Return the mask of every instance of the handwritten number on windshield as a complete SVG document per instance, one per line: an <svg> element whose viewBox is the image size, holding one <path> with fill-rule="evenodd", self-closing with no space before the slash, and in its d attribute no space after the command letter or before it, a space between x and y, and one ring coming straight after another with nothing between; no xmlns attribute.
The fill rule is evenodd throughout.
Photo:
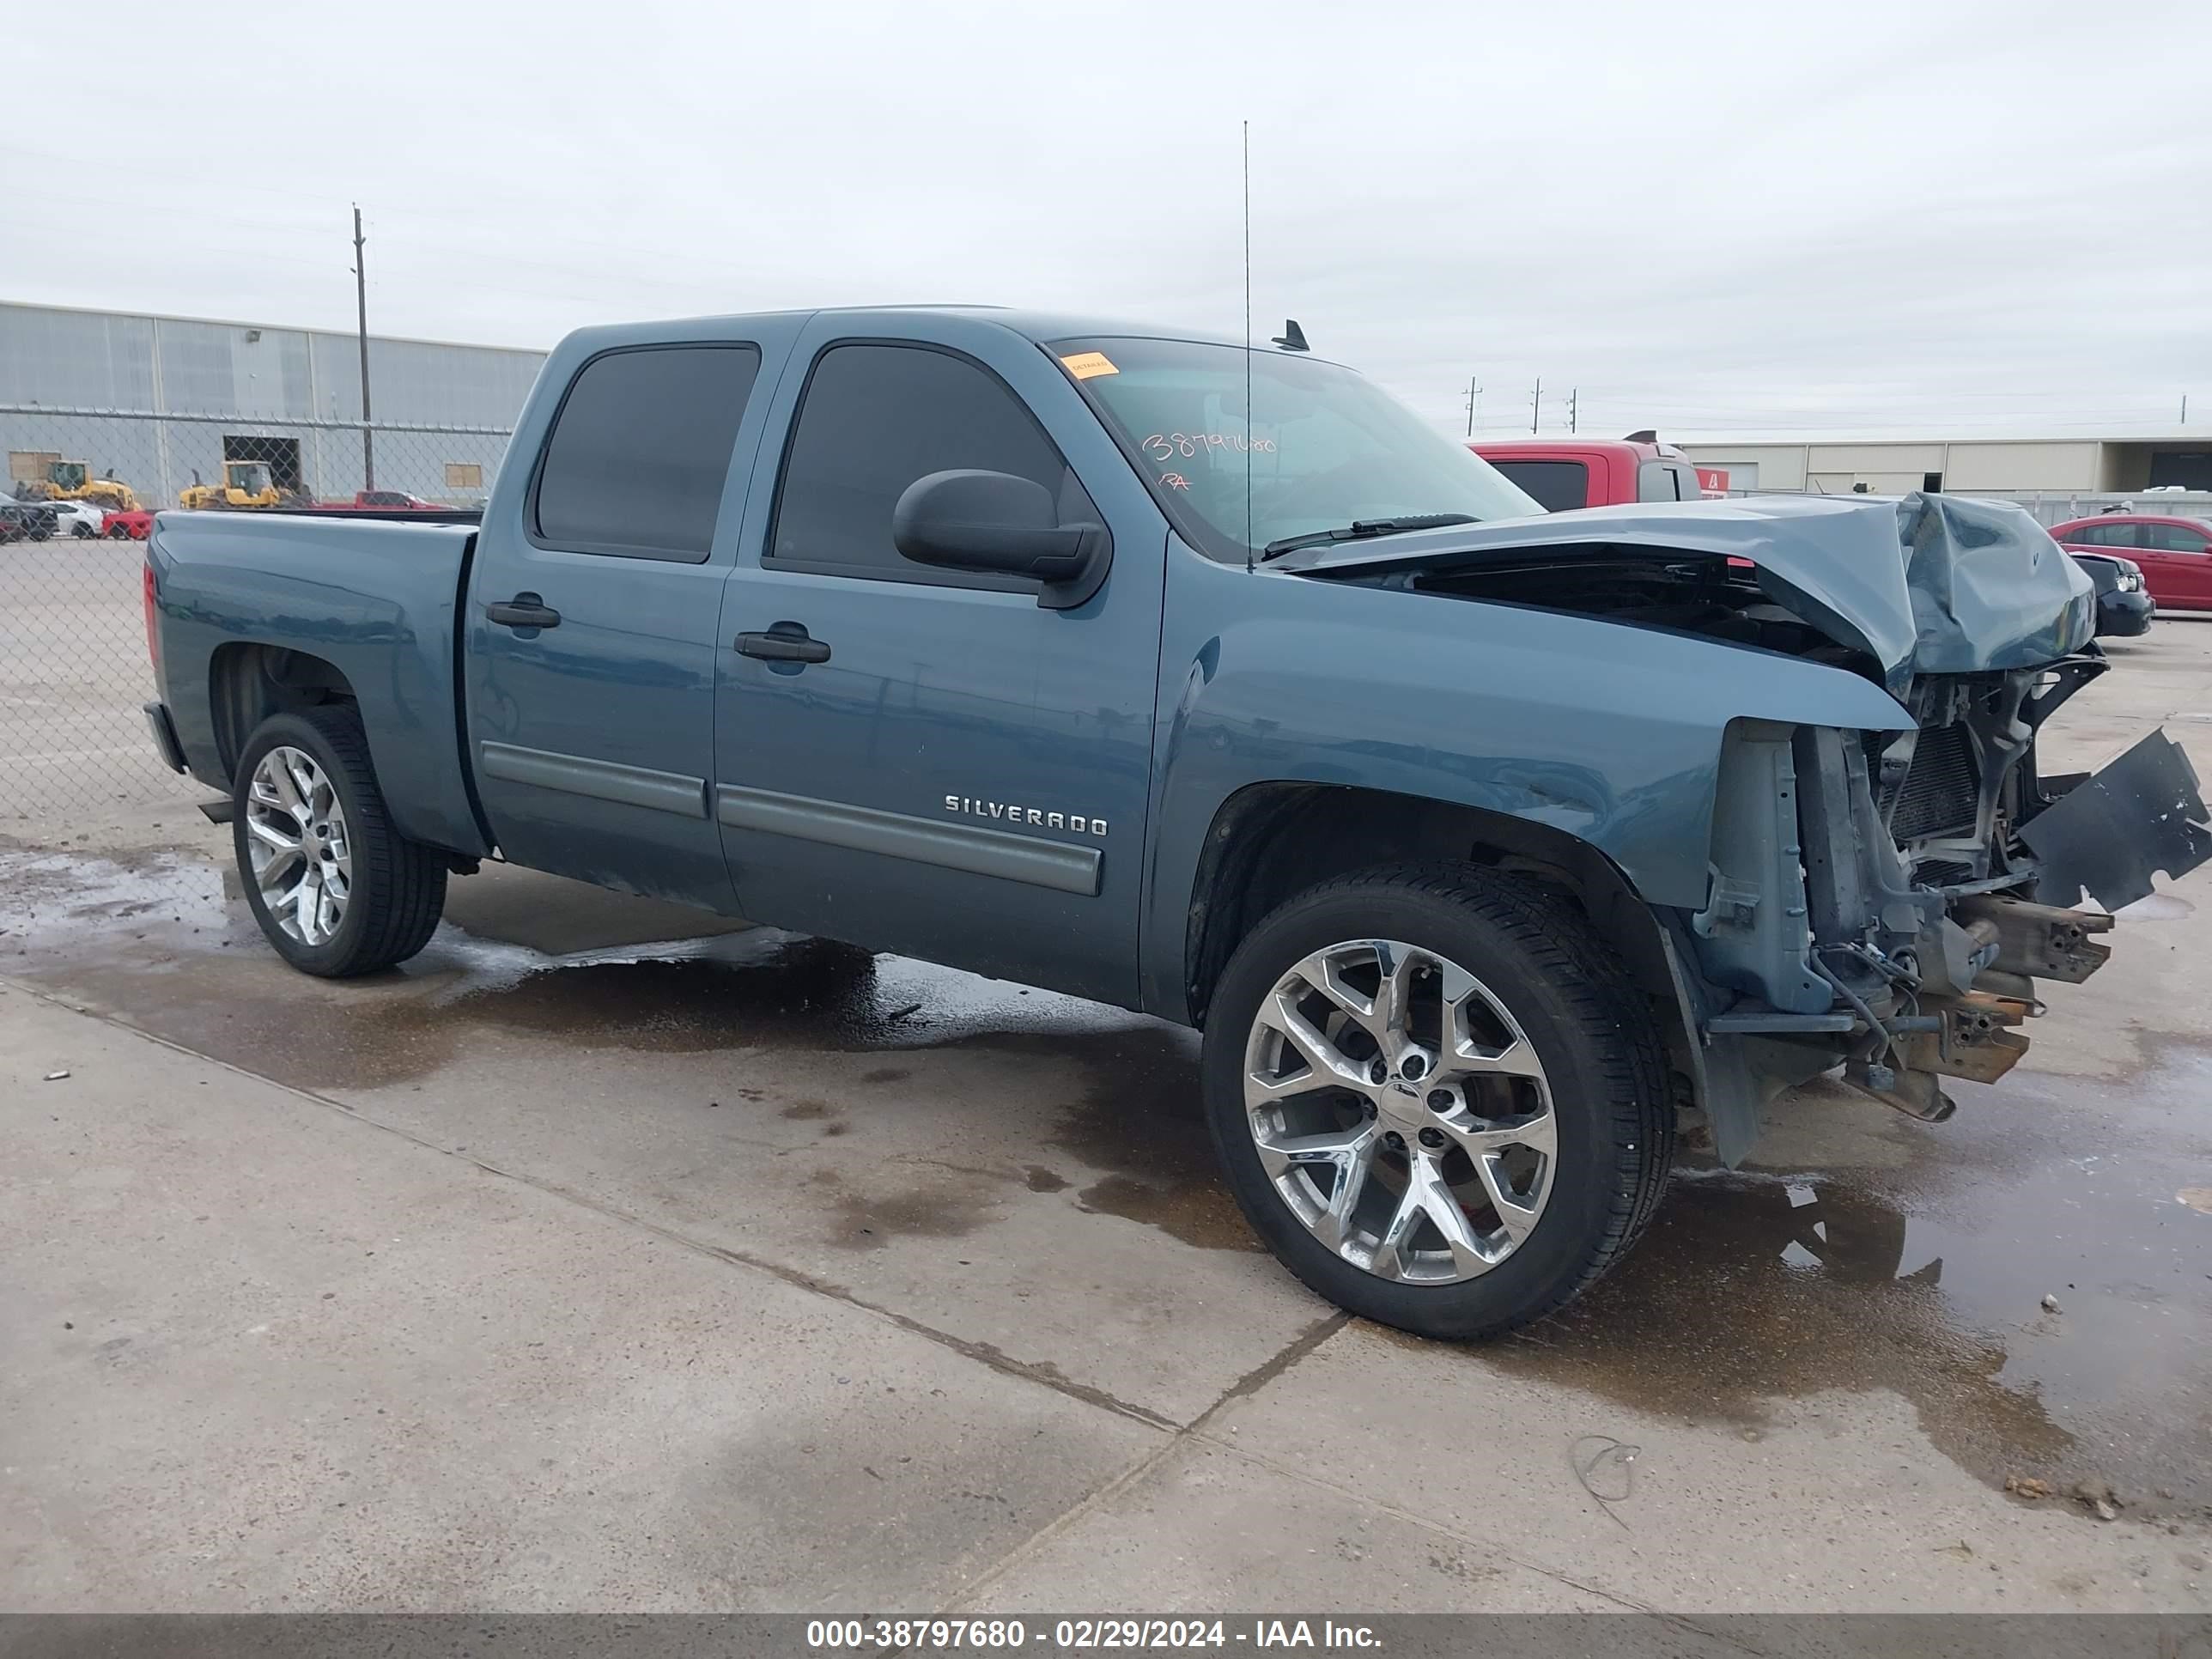
<svg viewBox="0 0 2212 1659"><path fill-rule="evenodd" d="M1188 459L1218 451L1265 453L1274 453L1278 446L1273 439L1261 437L1248 440L1241 434L1174 432L1152 434L1142 441L1139 447L1156 462L1164 463L1178 456Z"/></svg>

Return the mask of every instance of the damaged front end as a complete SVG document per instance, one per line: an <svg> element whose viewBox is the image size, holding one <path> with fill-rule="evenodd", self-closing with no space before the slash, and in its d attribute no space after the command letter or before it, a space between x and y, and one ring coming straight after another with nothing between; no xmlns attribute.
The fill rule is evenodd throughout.
<svg viewBox="0 0 2212 1659"><path fill-rule="evenodd" d="M2179 875L2212 855L2196 777L2185 755L2158 732L2094 777L2040 778L2034 766L2034 732L2060 703L2103 665L2085 656L2034 670L1927 678L1912 688L1917 730L1897 735L1740 720L1725 738L1715 824L1711 902L1686 921L1704 1030L1705 1100L1723 1158L1735 1163L1749 1149L1765 1098L1843 1063L1845 1080L1916 1118L1941 1121L1954 1109L1943 1079L1995 1082L2027 1051L2023 1022L2044 1011L2037 981L2082 981L2106 962L2112 911L2150 892L2154 868Z"/></svg>
<svg viewBox="0 0 2212 1659"><path fill-rule="evenodd" d="M1879 732L1761 719L1754 695L1723 731L1714 787L1705 903L1693 912L1657 908L1690 1039L1684 1060L1725 1163L1748 1154L1767 1097L1840 1066L1848 1082L1917 1118L1940 1121L1954 1109L1944 1080L1995 1081L2027 1050L2023 1023L2044 1011L2037 981L2080 982L2104 963L2112 912L2150 893L2154 871L2178 878L2212 857L2212 830L2187 757L2160 731L2094 775L2045 776L2036 763L2038 734L2057 709L2108 666L2094 641L2094 594L2086 577L2025 511L2008 504L1919 494L1899 501L1782 499L1565 514L1313 558L1306 574L1701 635L1733 647L1814 660L1875 680L1895 700L1900 718Z"/></svg>
<svg viewBox="0 0 2212 1659"><path fill-rule="evenodd" d="M2104 963L2112 912L2151 893L2154 871L2179 877L2212 857L2212 838L2194 771L2179 747L2156 731L2095 775L2043 776L2035 763L2038 732L2063 704L2108 666L2093 643L2079 574L2023 512L2001 504L1911 495L1897 505L1899 572L1915 624L1912 638L1861 636L1914 726L1893 733L1736 721L1724 738L1713 844L1712 901L1688 921L1704 988L1731 999L1704 1019L1707 1105L1723 1156L1733 1163L1748 1151L1765 1097L1843 1062L1846 1081L1916 1118L1939 1122L1954 1109L1942 1080L1996 1081L2028 1048L2020 1026L2045 1010L2036 981L2081 982Z"/></svg>

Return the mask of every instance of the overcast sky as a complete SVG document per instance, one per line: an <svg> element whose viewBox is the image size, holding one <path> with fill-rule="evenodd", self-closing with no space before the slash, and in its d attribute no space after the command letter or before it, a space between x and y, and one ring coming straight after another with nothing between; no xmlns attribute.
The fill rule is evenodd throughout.
<svg viewBox="0 0 2212 1659"><path fill-rule="evenodd" d="M350 202L367 213L374 331L544 347L573 325L626 318L869 301L976 300L1241 331L1240 121L1251 122L1254 315L1262 337L1295 314L1320 352L1367 369L1441 426L1464 427L1469 378L1480 381L1483 430L1527 429L1531 380L1543 376L1547 428L1578 386L1583 431L2169 428L2190 392L2191 424L2212 428L2212 4L2204 0L1917 0L1917 3L1359 4L1212 0L1009 4L416 4L263 9L131 0L100 8L96 46L67 28L17 31L1 103L0 299L351 328Z"/></svg>

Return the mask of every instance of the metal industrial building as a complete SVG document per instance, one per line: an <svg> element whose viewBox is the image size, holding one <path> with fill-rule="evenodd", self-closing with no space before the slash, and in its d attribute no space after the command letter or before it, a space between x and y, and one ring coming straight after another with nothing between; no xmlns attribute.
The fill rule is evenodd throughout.
<svg viewBox="0 0 2212 1659"><path fill-rule="evenodd" d="M175 505L180 489L197 482L222 483L225 461L263 462L278 489L316 499L346 499L365 486L359 340L355 333L0 302L0 441L11 480L38 479L53 462L83 461L98 475L122 479L151 507ZM2031 504L2047 522L2117 496L2176 486L2189 492L2185 510L2212 510L2212 428L2160 433L2055 437L1796 438L1764 434L1686 441L1680 446L1701 468L1726 471L1730 490L1894 494L1928 488L2011 497ZM371 336L368 346L375 487L462 505L480 504L504 452L507 434L544 357L542 352Z"/></svg>
<svg viewBox="0 0 2212 1659"><path fill-rule="evenodd" d="M1680 446L1699 467L1726 471L1729 489L1848 494L1863 487L1869 493L1888 495L1926 489L2049 501L2056 507L2067 501L2179 489L2197 496L2212 489L2212 428L2182 428L2159 434L2047 438L1885 438L1863 440L1758 438L1684 441Z"/></svg>
<svg viewBox="0 0 2212 1659"><path fill-rule="evenodd" d="M347 498L365 486L359 339L352 333L0 302L0 439L13 480L37 477L52 460L80 460L131 485L149 507L174 505L180 489L197 481L222 482L225 461L263 461L278 488L317 498ZM538 352L371 336L368 353L376 487L456 503L479 503L503 453L508 433L544 356Z"/></svg>

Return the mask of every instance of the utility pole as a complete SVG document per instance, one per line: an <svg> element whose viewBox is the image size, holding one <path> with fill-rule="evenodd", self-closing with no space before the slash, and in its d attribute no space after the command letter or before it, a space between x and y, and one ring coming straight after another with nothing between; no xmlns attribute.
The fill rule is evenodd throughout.
<svg viewBox="0 0 2212 1659"><path fill-rule="evenodd" d="M364 238L361 210L356 204L353 210L358 321L364 477L364 489L372 491L375 488L369 369L368 342L366 317Z"/></svg>
<svg viewBox="0 0 2212 1659"><path fill-rule="evenodd" d="M1540 416L1541 392L1541 380L1540 376L1535 378L1532 407L1531 434L1534 434L1538 431Z"/></svg>
<svg viewBox="0 0 2212 1659"><path fill-rule="evenodd" d="M1468 415L1467 434L1470 440L1474 435L1479 415L1479 401L1483 389L1479 383L1478 377L1471 375L1468 396Z"/></svg>
<svg viewBox="0 0 2212 1659"><path fill-rule="evenodd" d="M2184 393L2181 397L2180 404L2180 416L2179 424L2185 426L2187 422L2187 416L2188 400L2187 394Z"/></svg>
<svg viewBox="0 0 2212 1659"><path fill-rule="evenodd" d="M1571 388L1569 403L1569 428L1571 434L1576 434L1577 429L1578 388Z"/></svg>

